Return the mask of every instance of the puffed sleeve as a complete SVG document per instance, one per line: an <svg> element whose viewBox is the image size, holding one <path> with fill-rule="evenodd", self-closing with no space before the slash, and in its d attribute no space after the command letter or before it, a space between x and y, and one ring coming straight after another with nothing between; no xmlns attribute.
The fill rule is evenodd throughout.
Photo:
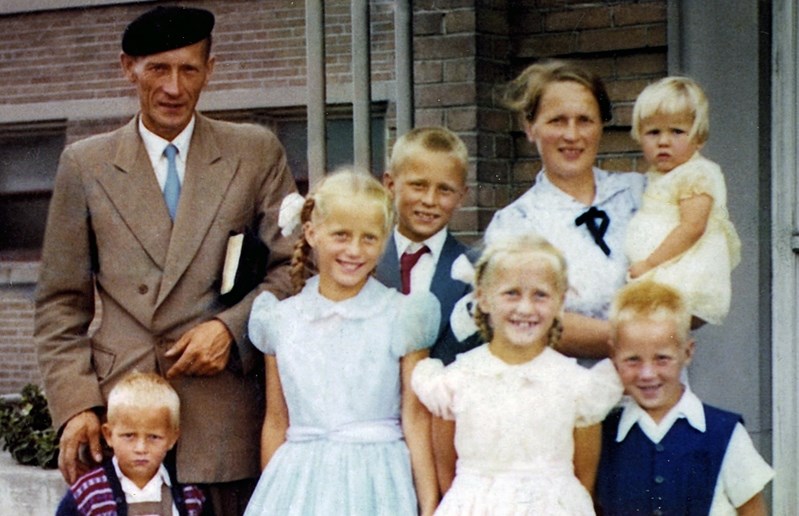
<svg viewBox="0 0 799 516"><path fill-rule="evenodd" d="M706 159L691 160L683 165L679 172L679 178L676 184L677 196L679 200L682 200L699 195L707 195L713 198L718 202L722 204L726 203L726 189L723 176L720 167L716 164Z"/></svg>
<svg viewBox="0 0 799 516"><path fill-rule="evenodd" d="M592 425L601 422L609 412L621 399L623 387L614 366L609 358L601 361L589 370L583 370L577 383L577 413L576 426L583 427Z"/></svg>
<svg viewBox="0 0 799 516"><path fill-rule="evenodd" d="M427 348L433 345L438 335L440 322L440 307L437 299L431 292L420 292L399 298L397 327L394 333L394 353L399 356L403 356L414 351Z"/></svg>
<svg viewBox="0 0 799 516"><path fill-rule="evenodd" d="M248 327L249 338L255 347L265 354L275 355L275 339L277 332L276 324L277 320L275 314L279 300L270 292L266 291L257 296L253 303L249 320Z"/></svg>
<svg viewBox="0 0 799 516"><path fill-rule="evenodd" d="M445 368L441 360L429 358L418 362L412 374L411 387L419 399L431 413L439 417L452 420L454 416L451 409L454 394L452 384L447 374L450 369Z"/></svg>

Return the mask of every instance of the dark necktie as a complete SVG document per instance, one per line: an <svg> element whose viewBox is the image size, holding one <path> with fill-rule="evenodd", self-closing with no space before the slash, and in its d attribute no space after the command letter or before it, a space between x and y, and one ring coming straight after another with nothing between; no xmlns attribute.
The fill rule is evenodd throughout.
<svg viewBox="0 0 799 516"><path fill-rule="evenodd" d="M170 144L165 147L164 153L168 161L167 175L163 193L164 197L171 219L175 219L180 193L181 187L178 176L176 162L176 157L178 150L175 145Z"/></svg>
<svg viewBox="0 0 799 516"><path fill-rule="evenodd" d="M430 252L429 248L425 245L420 248L420 249L413 253L404 252L400 259L400 263L401 285L403 294L408 294L410 291L411 275L411 271L423 254Z"/></svg>
<svg viewBox="0 0 799 516"><path fill-rule="evenodd" d="M591 206L588 210L575 219L575 225L578 226L585 224L588 230L595 242L600 248L606 256L610 256L611 251L603 239L609 226L610 220L606 212L593 206Z"/></svg>

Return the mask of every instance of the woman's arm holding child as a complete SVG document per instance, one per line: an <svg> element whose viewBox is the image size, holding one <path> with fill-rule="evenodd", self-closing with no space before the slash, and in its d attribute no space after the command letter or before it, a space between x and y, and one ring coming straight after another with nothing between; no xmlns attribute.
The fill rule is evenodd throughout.
<svg viewBox="0 0 799 516"><path fill-rule="evenodd" d="M629 273L631 278L639 277L655 267L676 257L687 250L698 241L705 231L714 200L709 194L699 194L679 201L680 217L680 222L666 237L656 249L644 260L630 264Z"/></svg>
<svg viewBox="0 0 799 516"><path fill-rule="evenodd" d="M611 333L611 324L607 321L573 312L566 312L560 317L563 325L563 333L557 346L557 350L561 353L571 357L596 359L609 357L609 344Z"/></svg>
<svg viewBox="0 0 799 516"><path fill-rule="evenodd" d="M289 422L288 410L283 393L278 371L276 357L272 355L265 355L265 365L266 413L261 438L261 468L264 469L277 449L285 440Z"/></svg>
<svg viewBox="0 0 799 516"><path fill-rule="evenodd" d="M406 442L410 452L413 476L421 515L431 515L438 504L438 487L433 456L431 433L431 415L416 396L411 387L411 376L416 363L428 356L428 350L424 349L407 354L401 360L402 400L401 417L402 427Z"/></svg>

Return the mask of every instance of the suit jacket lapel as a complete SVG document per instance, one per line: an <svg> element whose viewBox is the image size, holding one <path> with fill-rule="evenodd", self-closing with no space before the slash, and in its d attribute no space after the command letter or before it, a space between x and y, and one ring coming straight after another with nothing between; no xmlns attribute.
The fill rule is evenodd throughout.
<svg viewBox="0 0 799 516"><path fill-rule="evenodd" d="M131 231L151 258L160 267L164 267L170 240L171 224L165 204L147 153L138 132L137 117L120 129L119 145L113 160L114 169L108 174L98 174L98 181Z"/></svg>
<svg viewBox="0 0 799 516"><path fill-rule="evenodd" d="M401 289L401 281L399 261L396 249L396 244L393 231L392 231L383 255L376 269L376 276L379 281L390 288Z"/></svg>
<svg viewBox="0 0 799 516"><path fill-rule="evenodd" d="M198 113L193 136L192 137L178 209L168 250L163 278L157 301L160 304L172 290L195 256L216 216L219 207L225 197L226 191L238 168L238 163L231 162L223 157L221 150L207 119Z"/></svg>

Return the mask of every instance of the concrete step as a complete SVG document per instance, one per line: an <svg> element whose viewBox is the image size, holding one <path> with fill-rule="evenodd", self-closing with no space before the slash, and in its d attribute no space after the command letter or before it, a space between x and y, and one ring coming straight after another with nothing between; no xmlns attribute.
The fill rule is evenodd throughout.
<svg viewBox="0 0 799 516"><path fill-rule="evenodd" d="M0 515L19 516L23 515L40 516L52 516L68 487L58 470L46 470L33 466L24 466L17 463L8 452L0 452Z"/></svg>

